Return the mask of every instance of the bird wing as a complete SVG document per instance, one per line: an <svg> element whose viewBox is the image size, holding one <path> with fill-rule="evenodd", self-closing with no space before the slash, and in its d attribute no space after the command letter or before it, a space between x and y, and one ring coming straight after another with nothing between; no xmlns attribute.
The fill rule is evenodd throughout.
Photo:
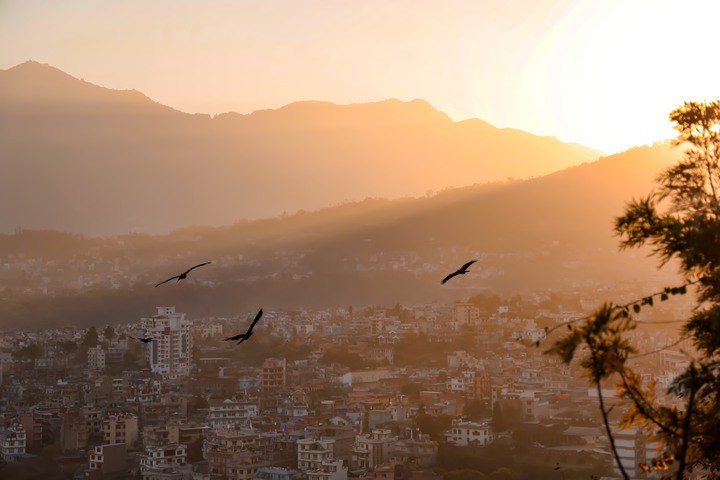
<svg viewBox="0 0 720 480"><path fill-rule="evenodd" d="M237 335L236 335L229 337L223 340L228 341L233 340L237 340L244 334L239 334Z"/></svg>
<svg viewBox="0 0 720 480"><path fill-rule="evenodd" d="M181 277L179 276L181 275L177 275L155 285L155 289L156 288L160 285L168 282L173 279Z"/></svg>
<svg viewBox="0 0 720 480"><path fill-rule="evenodd" d="M185 272L183 273L186 275L191 271L196 268L206 265L210 264L212 262L204 262L206 263L199 264L189 269Z"/></svg>
<svg viewBox="0 0 720 480"><path fill-rule="evenodd" d="M444 284L450 279L459 274L458 273L457 271L455 272L454 272L445 277L441 282L441 284Z"/></svg>
<svg viewBox="0 0 720 480"><path fill-rule="evenodd" d="M252 330L253 328L263 315L263 309L261 308L256 315L251 325L250 326L249 330Z"/></svg>
<svg viewBox="0 0 720 480"><path fill-rule="evenodd" d="M465 270L471 265L477 261L478 260L472 260L463 265L460 270Z"/></svg>

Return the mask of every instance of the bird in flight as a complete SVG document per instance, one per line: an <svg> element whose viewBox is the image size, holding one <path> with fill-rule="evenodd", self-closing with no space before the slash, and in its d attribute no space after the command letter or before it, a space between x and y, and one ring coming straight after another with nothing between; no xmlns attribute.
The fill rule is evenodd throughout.
<svg viewBox="0 0 720 480"><path fill-rule="evenodd" d="M463 275L467 273L468 273L467 268L471 265L477 261L478 260L473 260L469 262L468 262L461 267L456 271L452 273L447 276L442 280L441 284L444 284L449 280L455 276L459 275Z"/></svg>
<svg viewBox="0 0 720 480"><path fill-rule="evenodd" d="M163 281L155 285L155 288L159 287L158 286L176 278L178 279L176 283L183 279L187 278L188 273L194 269L202 266L210 264L212 262L206 262L195 266L180 274Z"/></svg>
<svg viewBox="0 0 720 480"><path fill-rule="evenodd" d="M154 338L150 337L131 337L131 338L139 340L144 343L146 343L146 344L155 340Z"/></svg>
<svg viewBox="0 0 720 480"><path fill-rule="evenodd" d="M239 344L247 340L252 336L254 332L252 330L263 314L262 307L255 317L253 321L248 329L245 333L239 334L226 338L225 341L236 340L241 340L237 343Z"/></svg>

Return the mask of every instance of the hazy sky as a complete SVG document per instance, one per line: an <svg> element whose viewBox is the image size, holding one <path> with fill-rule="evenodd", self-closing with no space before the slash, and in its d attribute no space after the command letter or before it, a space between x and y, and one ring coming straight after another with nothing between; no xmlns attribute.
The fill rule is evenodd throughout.
<svg viewBox="0 0 720 480"><path fill-rule="evenodd" d="M249 112L264 108L276 108L296 100L325 100L341 103L376 101L392 97L405 100L423 98L455 119L478 117L500 127L512 127L613 152L674 135L666 115L685 100L720 99L720 64L717 60L717 21L720 16L719 0L497 0L381 0L377 1L201 0L46 0L0 0L0 68L9 68L30 59L50 64L72 75L105 87L139 90L160 103L191 113Z"/></svg>

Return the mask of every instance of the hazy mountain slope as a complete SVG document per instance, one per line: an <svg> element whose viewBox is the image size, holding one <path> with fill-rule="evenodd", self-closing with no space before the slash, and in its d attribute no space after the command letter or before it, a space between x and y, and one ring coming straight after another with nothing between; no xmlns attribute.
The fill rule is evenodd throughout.
<svg viewBox="0 0 720 480"><path fill-rule="evenodd" d="M657 172L681 155L666 143L635 149L536 179L449 189L430 197L390 200L374 199L264 220L244 221L218 228L202 226L179 229L166 236L126 235L119 238L85 238L48 232L27 232L0 236L0 261L18 253L52 262L54 272L45 276L62 275L61 285L68 285L80 275L90 279L102 268L109 268L111 276L118 260L123 270L120 290L98 284L81 296L72 291L56 300L42 296L9 301L8 290L0 290L0 328L21 324L82 322L123 321L144 315L156 305L174 305L192 315L229 315L262 305L269 309L399 303L410 304L459 300L486 288L506 297L517 292L540 292L552 288L561 291L581 287L586 291L604 288L618 281L633 280L648 284L649 289L674 282L672 267L664 270L663 277L657 277L656 262L645 258L646 251L619 252L612 231L612 219L622 213L624 203L649 192ZM207 259L214 262L193 278L168 288L153 288L154 283ZM14 267L0 274L0 280L8 289L37 287L36 281ZM480 259L468 275L441 287L440 278L471 258ZM94 273L77 267L94 263Z"/></svg>
<svg viewBox="0 0 720 480"><path fill-rule="evenodd" d="M190 224L223 225L243 218L272 217L283 211L313 209L369 196L390 198L476 183L541 175L598 158L601 152L510 129L498 129L477 119L455 122L423 101L401 102L394 99L376 103L340 106L324 102L300 102L275 110L265 110L246 115L226 114L215 117L185 114L154 102L138 92L110 90L84 82L46 65L30 62L0 72L0 210L0 231L10 231L16 227L45 228L97 235L134 231L163 232Z"/></svg>

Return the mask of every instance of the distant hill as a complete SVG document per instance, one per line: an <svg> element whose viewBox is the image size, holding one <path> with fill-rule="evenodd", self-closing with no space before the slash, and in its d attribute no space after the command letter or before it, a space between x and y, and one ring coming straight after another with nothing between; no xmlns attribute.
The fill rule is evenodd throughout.
<svg viewBox="0 0 720 480"><path fill-rule="evenodd" d="M0 73L0 231L9 232L17 227L60 230L91 235L117 234L131 231L158 233L189 225L226 225L245 218L273 217L284 211L311 210L370 197L422 196L428 191L515 178L539 176L597 159L603 152L512 129L498 129L478 119L454 122L422 100L403 102L396 100L341 106L325 102L299 102L274 110L265 110L246 115L231 113L215 116L187 114L159 104L137 91L107 89L75 78L55 68L34 62L27 62Z"/></svg>
<svg viewBox="0 0 720 480"><path fill-rule="evenodd" d="M174 305L193 316L229 315L261 306L286 309L375 304L452 302L488 289L506 298L516 293L583 290L603 292L614 285L641 286L641 294L677 281L672 265L658 272L656 260L646 258L647 251L618 252L618 240L613 235L613 218L622 214L624 203L651 190L656 174L681 155L668 142L634 149L542 177L522 181L496 182L446 190L431 196L390 200L372 199L278 217L237 223L220 227L197 226L178 229L166 235L125 235L114 238L92 238L54 232L26 231L0 237L0 261L18 253L54 264L54 275L64 275L62 284L68 284L82 274L87 279L120 260L125 270L121 289L95 286L83 296L72 293L57 299L38 297L6 302L0 289L0 328L12 325L79 323L131 321L156 305ZM197 263L210 260L214 263L196 276L169 288L153 288L154 283ZM470 274L441 286L444 275L472 258L478 259ZM5 286L16 280L21 287L36 288L25 273L11 270L0 274ZM79 270L77 265L95 264L95 272ZM598 299L619 299L600 292Z"/></svg>

